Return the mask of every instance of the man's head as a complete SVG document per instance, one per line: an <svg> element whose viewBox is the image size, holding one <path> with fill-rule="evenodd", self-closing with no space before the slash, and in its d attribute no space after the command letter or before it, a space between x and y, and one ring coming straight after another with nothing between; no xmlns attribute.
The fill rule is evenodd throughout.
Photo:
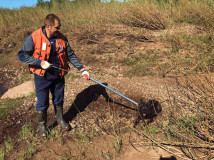
<svg viewBox="0 0 214 160"><path fill-rule="evenodd" d="M44 21L44 24L46 32L48 37L52 37L57 36L57 35L60 31L61 24L60 21L59 17L58 17L54 14L50 14L48 15L47 15Z"/></svg>

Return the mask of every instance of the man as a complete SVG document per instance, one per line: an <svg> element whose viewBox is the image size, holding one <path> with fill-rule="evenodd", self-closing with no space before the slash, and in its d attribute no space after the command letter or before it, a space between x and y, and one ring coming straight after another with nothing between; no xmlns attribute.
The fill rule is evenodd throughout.
<svg viewBox="0 0 214 160"><path fill-rule="evenodd" d="M55 14L50 14L46 16L44 22L44 26L39 29L35 30L31 35L27 37L23 46L19 52L18 55L19 60L24 63L29 64L30 71L34 74L34 79L36 91L37 99L37 103L36 107L37 111L39 127L39 134L46 137L47 110L49 106L49 91L51 92L57 120L58 125L64 130L70 130L71 128L69 124L63 119L63 107L64 93L65 81L64 76L66 75L69 68L67 61L68 61L75 67L80 71L85 79L89 80L89 74L84 68L77 57L74 53L69 44L67 39L60 31L61 24L60 20Z"/></svg>

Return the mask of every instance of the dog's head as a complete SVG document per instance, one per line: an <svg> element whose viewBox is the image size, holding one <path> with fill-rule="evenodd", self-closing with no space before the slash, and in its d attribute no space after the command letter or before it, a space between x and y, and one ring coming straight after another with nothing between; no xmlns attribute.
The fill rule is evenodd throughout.
<svg viewBox="0 0 214 160"><path fill-rule="evenodd" d="M160 103L158 101L154 100L149 100L149 102L147 104L147 108L150 108L150 110L154 110L156 113L160 113L162 111L162 107Z"/></svg>
<svg viewBox="0 0 214 160"><path fill-rule="evenodd" d="M141 115L150 116L148 117L155 115L156 115L162 111L162 107L160 103L158 101L154 100L150 100L146 103L142 101L142 98L141 101L138 106L139 112Z"/></svg>
<svg viewBox="0 0 214 160"><path fill-rule="evenodd" d="M142 98L140 102L138 105L138 110L140 115L145 115L148 111L148 110L147 106L145 102L143 102Z"/></svg>

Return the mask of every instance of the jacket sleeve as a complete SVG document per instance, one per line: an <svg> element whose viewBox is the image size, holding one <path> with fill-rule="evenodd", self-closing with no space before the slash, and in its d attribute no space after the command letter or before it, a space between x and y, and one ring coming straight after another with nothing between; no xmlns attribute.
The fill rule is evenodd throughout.
<svg viewBox="0 0 214 160"><path fill-rule="evenodd" d="M21 62L31 65L40 66L41 62L41 60L37 59L33 57L32 57L34 50L34 44L33 40L32 35L31 35L27 37L24 44L21 49L18 53L18 57Z"/></svg>
<svg viewBox="0 0 214 160"><path fill-rule="evenodd" d="M66 41L66 46L68 59L71 64L79 70L82 70L80 69L84 68L82 64L80 62L78 58L75 54L71 47L70 46L68 41Z"/></svg>

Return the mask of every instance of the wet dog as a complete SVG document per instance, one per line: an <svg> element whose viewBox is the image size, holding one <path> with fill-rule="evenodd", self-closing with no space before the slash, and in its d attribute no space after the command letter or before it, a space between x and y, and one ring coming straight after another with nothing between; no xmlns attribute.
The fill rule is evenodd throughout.
<svg viewBox="0 0 214 160"><path fill-rule="evenodd" d="M136 127L136 126L141 120L146 124L153 122L154 118L162 111L162 107L158 101L154 100L149 100L147 103L142 101L142 98L140 104L139 102L138 110L138 114L136 119L134 123L134 127Z"/></svg>

